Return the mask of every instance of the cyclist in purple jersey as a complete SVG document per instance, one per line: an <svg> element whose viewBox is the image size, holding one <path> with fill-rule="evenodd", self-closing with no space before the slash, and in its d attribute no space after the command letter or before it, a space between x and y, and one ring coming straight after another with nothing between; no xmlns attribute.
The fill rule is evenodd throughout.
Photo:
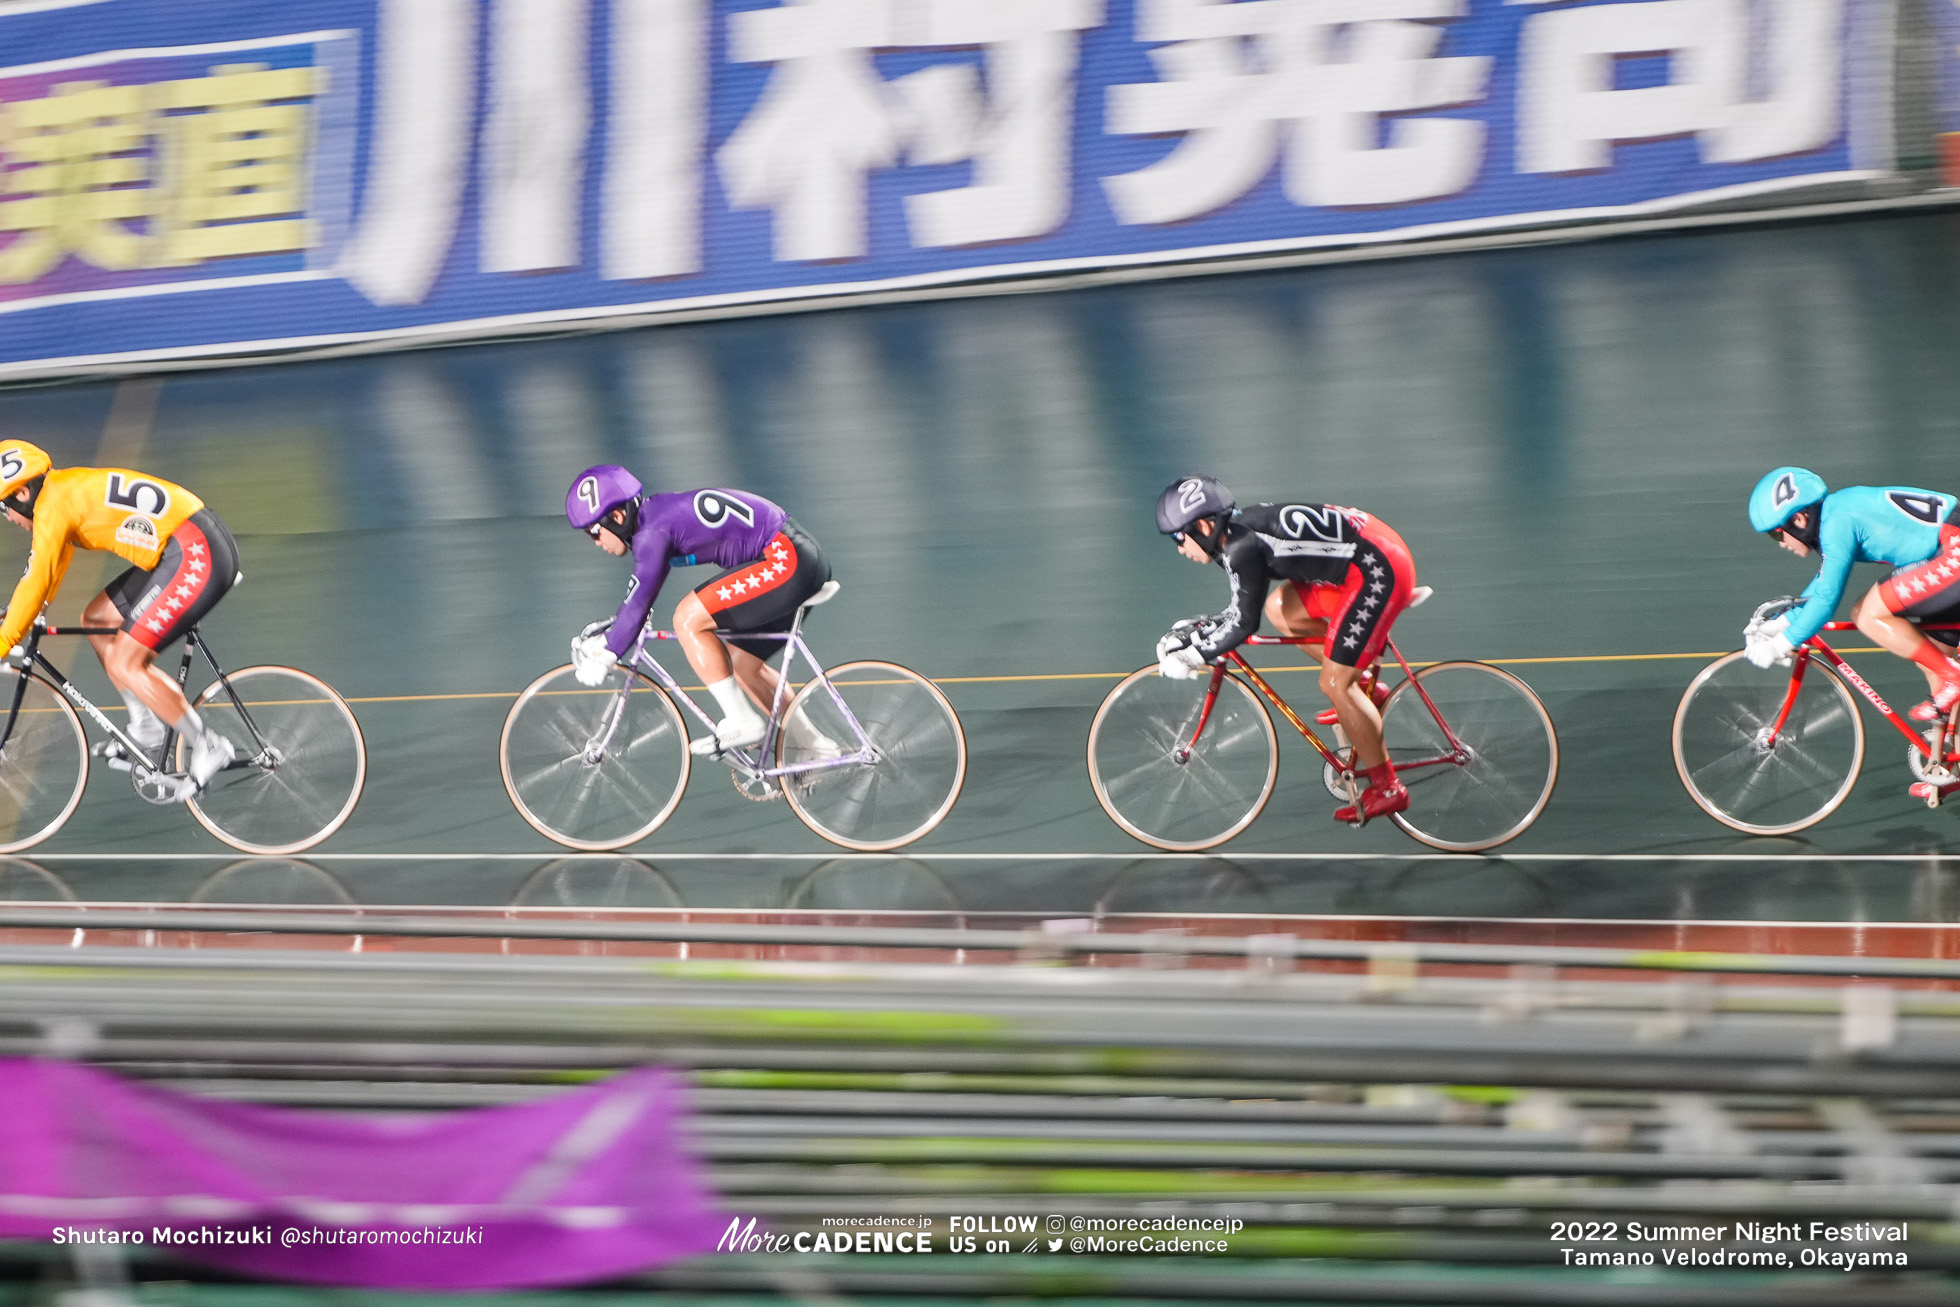
<svg viewBox="0 0 1960 1307"><path fill-rule="evenodd" d="M831 578L830 569L817 543L780 506L750 492L717 488L650 494L626 468L603 464L578 474L566 496L566 515L608 554L633 557L633 575L610 632L573 641L574 662L581 683L598 686L616 661L635 645L672 566L711 564L723 569L676 604L673 620L684 654L724 713L713 734L690 744L695 753L706 755L759 742L765 722L754 706L770 704L779 678L766 664L783 642L742 636L743 632L786 631L797 608Z"/></svg>

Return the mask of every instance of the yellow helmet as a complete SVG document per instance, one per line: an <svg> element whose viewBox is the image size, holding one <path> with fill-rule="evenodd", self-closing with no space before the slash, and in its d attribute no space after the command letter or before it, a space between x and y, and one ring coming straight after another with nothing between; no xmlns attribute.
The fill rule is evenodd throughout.
<svg viewBox="0 0 1960 1307"><path fill-rule="evenodd" d="M48 455L38 447L25 441L0 441L0 501L10 498L25 484L51 470L52 464Z"/></svg>

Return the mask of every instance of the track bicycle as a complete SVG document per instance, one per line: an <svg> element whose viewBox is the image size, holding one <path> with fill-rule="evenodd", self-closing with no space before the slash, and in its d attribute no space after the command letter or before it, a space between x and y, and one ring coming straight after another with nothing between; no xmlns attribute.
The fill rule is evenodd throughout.
<svg viewBox="0 0 1960 1307"><path fill-rule="evenodd" d="M1336 797L1358 805L1360 788L1350 747L1337 726L1335 746L1327 745L1236 648L1211 667L1209 679L1166 680L1154 663L1126 676L1105 698L1095 715L1086 750L1092 786L1102 809L1125 831L1160 850L1195 851L1213 847L1241 833L1264 809L1277 779L1278 739L1261 694L1322 758L1323 785ZM1390 818L1412 838L1438 849L1468 853L1500 845L1522 833L1546 807L1558 774L1559 749L1553 721L1531 688L1506 670L1471 661L1442 662L1414 670L1390 638L1385 649L1404 676L1381 704L1384 744L1412 798L1408 809ZM1245 646L1320 645L1322 638L1253 636ZM1379 657L1362 675L1371 685L1385 666Z"/></svg>
<svg viewBox="0 0 1960 1307"><path fill-rule="evenodd" d="M200 654L214 678L191 702L204 724L232 741L236 757L201 790L185 800L194 818L218 839L243 853L284 855L313 847L341 828L364 789L367 753L358 722L345 700L322 680L293 667L266 665L225 672L195 626L186 635L175 680L185 690L193 663ZM177 802L187 779L191 746L172 729L156 749L145 750L82 693L39 647L46 636L117 635L117 627L55 627L38 617L23 643L25 663L0 676L0 698L9 704L0 732L0 852L16 852L40 843L61 828L82 800L92 754L128 776L138 796L159 807ZM108 739L90 748L77 708L106 733Z"/></svg>
<svg viewBox="0 0 1960 1307"><path fill-rule="evenodd" d="M1707 665L1684 691L1673 720L1672 744L1677 773L1692 799L1711 816L1734 829L1761 836L1794 833L1824 820L1846 800L1860 772L1866 746L1864 724L1851 690L1855 688L1907 741L1906 760L1914 779L1908 792L1935 809L1960 786L1960 738L1956 738L1955 713L1923 732L1893 709L1819 634L1795 651L1787 676L1754 668L1742 650L1728 654ZM1768 621L1797 604L1797 599L1784 596L1758 607L1753 620ZM1960 633L1960 624L1922 624L1927 633ZM1824 632L1854 630L1855 621L1827 622Z"/></svg>
<svg viewBox="0 0 1960 1307"><path fill-rule="evenodd" d="M741 632L743 639L781 640L786 650L783 669L759 744L720 753L740 794L758 802L783 797L797 817L823 838L852 850L881 851L911 843L934 829L950 811L963 786L967 762L965 736L952 706L935 684L911 670L886 661L853 661L827 670L817 662L802 632L808 611L835 596L840 584L832 579L799 607L787 633ZM711 734L715 724L646 648L649 641L676 640L677 635L647 627L598 688L581 686L570 663L546 672L521 692L506 718L500 742L500 764L506 789L519 814L537 831L570 848L597 851L620 849L648 836L673 814L685 791L692 763L682 709ZM799 657L812 674L799 688L792 687L789 671ZM586 626L581 638L610 628L610 621Z"/></svg>

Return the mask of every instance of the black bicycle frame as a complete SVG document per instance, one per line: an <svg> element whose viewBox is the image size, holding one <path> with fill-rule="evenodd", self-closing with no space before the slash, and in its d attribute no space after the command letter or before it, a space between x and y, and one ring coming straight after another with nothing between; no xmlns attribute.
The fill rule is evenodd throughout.
<svg viewBox="0 0 1960 1307"><path fill-rule="evenodd" d="M136 758L145 758L146 752L76 688L74 684L39 648L43 635L118 635L121 628L53 627L37 621L30 630L24 647L29 661L43 672L44 678ZM195 626L186 635L176 679L181 692L187 686L190 669L197 654L201 654L253 737L255 756L265 750L265 742L245 706ZM24 668L17 678L4 728L0 728L0 749L4 749L14 729L23 702L28 675ZM177 734L174 728L167 728L160 757L167 759Z"/></svg>

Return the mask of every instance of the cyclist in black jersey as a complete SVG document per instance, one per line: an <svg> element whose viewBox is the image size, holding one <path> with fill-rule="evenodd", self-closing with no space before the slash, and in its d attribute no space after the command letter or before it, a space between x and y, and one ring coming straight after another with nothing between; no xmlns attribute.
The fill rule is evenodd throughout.
<svg viewBox="0 0 1960 1307"><path fill-rule="evenodd" d="M1335 819L1356 824L1408 808L1409 799L1383 744L1377 685L1362 674L1377 660L1395 618L1408 604L1416 583L1415 564L1400 536L1369 513L1336 505L1317 503L1268 503L1239 508L1223 485L1210 477L1184 477L1168 486L1158 502L1157 525L1191 561L1219 563L1227 573L1232 595L1228 608L1213 616L1180 623L1158 645L1161 675L1189 678L1257 631L1263 616L1285 635L1324 641L1319 684L1369 780L1360 803L1337 809Z"/></svg>

